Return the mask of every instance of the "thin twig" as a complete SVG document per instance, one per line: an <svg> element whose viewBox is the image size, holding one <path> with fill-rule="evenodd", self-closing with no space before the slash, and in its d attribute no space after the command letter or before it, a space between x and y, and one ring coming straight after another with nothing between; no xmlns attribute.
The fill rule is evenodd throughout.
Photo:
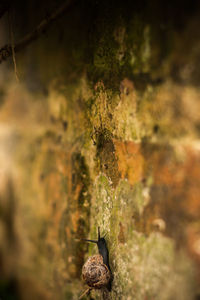
<svg viewBox="0 0 200 300"><path fill-rule="evenodd" d="M80 295L79 300L83 298L85 295L89 295L92 289L93 288L87 288L89 289L85 290L83 294L81 294L81 297Z"/></svg>
<svg viewBox="0 0 200 300"><path fill-rule="evenodd" d="M11 42L12 56L13 60L14 68L15 73L16 81L19 82L19 78L17 70L17 67L15 54L14 39L13 29L12 24L12 12L10 9L9 14L9 22L10 38Z"/></svg>
<svg viewBox="0 0 200 300"><path fill-rule="evenodd" d="M77 1L78 0L69 0L67 1L66 1L58 8L53 13L49 15L43 20L40 23L31 33L29 33L18 42L14 47L14 49L15 53L23 49L24 48L33 41L37 39L40 35L42 33L44 33L51 24L54 21L65 12L65 11L70 9ZM13 45L10 44L6 45L0 49L0 63L5 60L12 55L12 46Z"/></svg>

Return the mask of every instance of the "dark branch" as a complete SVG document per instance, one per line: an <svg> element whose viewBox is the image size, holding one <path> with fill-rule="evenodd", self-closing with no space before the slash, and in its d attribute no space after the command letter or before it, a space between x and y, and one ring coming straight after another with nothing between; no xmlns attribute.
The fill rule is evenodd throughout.
<svg viewBox="0 0 200 300"><path fill-rule="evenodd" d="M41 22L32 32L23 37L20 41L15 44L14 49L15 53L23 49L24 48L33 41L37 39L40 35L40 34L44 33L51 24L60 16L68 10L74 5L77 0L69 0L67 1L66 1L58 8L51 14L49 15L43 20ZM11 44L6 45L0 49L0 63L5 60L12 55L12 48Z"/></svg>

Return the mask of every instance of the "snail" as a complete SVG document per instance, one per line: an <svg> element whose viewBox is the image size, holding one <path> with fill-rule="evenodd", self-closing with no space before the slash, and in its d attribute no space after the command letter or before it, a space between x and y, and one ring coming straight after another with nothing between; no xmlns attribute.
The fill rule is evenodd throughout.
<svg viewBox="0 0 200 300"><path fill-rule="evenodd" d="M82 275L83 279L85 282L89 287L89 288L84 294L84 295L89 293L92 289L106 289L111 292L111 287L113 278L111 270L109 263L109 252L107 246L106 241L104 237L100 237L100 229L98 226L98 241L95 240L81 239L87 242L97 243L99 254L89 257L87 261L85 263L82 268Z"/></svg>

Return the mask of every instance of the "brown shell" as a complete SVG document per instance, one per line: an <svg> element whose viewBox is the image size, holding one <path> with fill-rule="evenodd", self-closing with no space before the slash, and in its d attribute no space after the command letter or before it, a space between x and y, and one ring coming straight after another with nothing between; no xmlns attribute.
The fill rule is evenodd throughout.
<svg viewBox="0 0 200 300"><path fill-rule="evenodd" d="M103 265L103 258L100 254L89 257L85 264L83 265L82 272L83 279L86 283L89 286L96 289L99 289L106 286L109 283L111 276L110 272L108 268L104 263Z"/></svg>

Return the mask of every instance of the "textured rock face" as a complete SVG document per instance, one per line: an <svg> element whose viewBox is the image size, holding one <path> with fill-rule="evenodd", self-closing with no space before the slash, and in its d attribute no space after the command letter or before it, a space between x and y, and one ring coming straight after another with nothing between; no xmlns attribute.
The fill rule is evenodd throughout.
<svg viewBox="0 0 200 300"><path fill-rule="evenodd" d="M68 17L64 17L39 40L16 57L21 75L20 83L15 83L10 65L1 65L0 102L0 263L0 299L77 299L86 288L81 279L82 266L89 256L97 253L96 247L82 242L80 238L95 238L98 225L106 236L110 253L110 264L114 277L112 291L107 297L100 291L92 291L92 298L163 300L176 299L187 300L199 298L200 266L200 128L199 54L200 42L198 30L200 13L198 3L187 4L177 1L171 6L167 3L162 6L157 0L150 4L138 2L125 4L109 1L83 2L75 6ZM33 5L25 7L27 15L37 16L37 8ZM22 26L23 16L19 17L20 5L16 5L16 18Z"/></svg>

